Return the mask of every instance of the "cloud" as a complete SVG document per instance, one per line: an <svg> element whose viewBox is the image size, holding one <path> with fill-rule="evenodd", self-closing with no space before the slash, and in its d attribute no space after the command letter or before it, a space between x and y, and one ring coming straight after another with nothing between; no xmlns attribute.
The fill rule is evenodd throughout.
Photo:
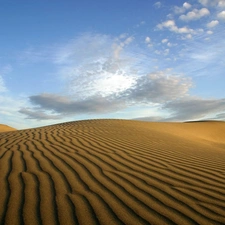
<svg viewBox="0 0 225 225"><path fill-rule="evenodd" d="M146 37L145 39L145 43L150 43L151 41L150 37Z"/></svg>
<svg viewBox="0 0 225 225"><path fill-rule="evenodd" d="M169 31L181 34L195 33L195 31L194 30L189 28L185 26L186 27L179 27L181 28L177 27L177 26L174 20L168 20L166 21L165 21L157 25L157 28L161 30L165 28L171 30Z"/></svg>
<svg viewBox="0 0 225 225"><path fill-rule="evenodd" d="M212 20L211 22L207 23L207 26L208 28L212 28L218 25L219 23L219 21L217 20Z"/></svg>
<svg viewBox="0 0 225 225"><path fill-rule="evenodd" d="M203 8L199 10L198 9L194 9L186 14L187 15L182 15L178 18L186 22L193 20L197 20L203 17L210 15L210 11L206 8Z"/></svg>
<svg viewBox="0 0 225 225"><path fill-rule="evenodd" d="M218 18L225 21L225 11L223 11L219 13L217 15Z"/></svg>
<svg viewBox="0 0 225 225"><path fill-rule="evenodd" d="M168 39L164 39L160 42L165 43L169 42L168 41Z"/></svg>
<svg viewBox="0 0 225 225"><path fill-rule="evenodd" d="M118 59L120 56L121 51L123 50L125 46L129 45L134 39L134 37L129 37L125 39L126 40L121 41L118 43L114 43L113 48L113 54L115 59Z"/></svg>
<svg viewBox="0 0 225 225"><path fill-rule="evenodd" d="M46 110L63 115L73 115L85 113L104 113L108 112L115 111L119 108L123 108L124 107L121 103L121 102L116 99L112 100L108 98L104 98L100 96L93 96L84 100L74 100L67 96L62 96L54 94L43 93L43 94L31 96L29 97L30 101L33 105L39 106L41 110Z"/></svg>
<svg viewBox="0 0 225 225"><path fill-rule="evenodd" d="M0 76L0 94L2 92L6 92L7 90L7 89L4 82L3 78Z"/></svg>
<svg viewBox="0 0 225 225"><path fill-rule="evenodd" d="M133 120L146 121L150 121L155 122L162 121L165 119L163 117L157 116L149 116L147 117L141 117L133 118Z"/></svg>
<svg viewBox="0 0 225 225"><path fill-rule="evenodd" d="M213 6L222 7L220 8L225 7L225 0L199 0L200 3L204 6Z"/></svg>
<svg viewBox="0 0 225 225"><path fill-rule="evenodd" d="M62 118L63 117L59 115L55 115L51 114L50 115L44 112L43 110L41 111L37 109L35 110L36 109L25 108L21 108L18 112L27 116L26 119L30 119L43 120L57 120Z"/></svg>
<svg viewBox="0 0 225 225"><path fill-rule="evenodd" d="M162 3L158 1L159 2L154 3L154 5L153 6L158 9L162 7Z"/></svg>
<svg viewBox="0 0 225 225"><path fill-rule="evenodd" d="M211 115L220 113L224 112L225 108L225 99L205 99L194 97L185 97L172 101L168 102L162 107L163 109L171 111L172 115L168 120L180 120L178 121L189 120L201 119L207 117Z"/></svg>
<svg viewBox="0 0 225 225"><path fill-rule="evenodd" d="M174 13L176 14L180 14L184 13L184 12L192 7L192 5L186 2L184 2L182 6L182 7L175 6L174 9Z"/></svg>
<svg viewBox="0 0 225 225"><path fill-rule="evenodd" d="M29 99L34 108L21 108L19 112L26 115L28 119L36 119L41 120L62 118L67 116L71 116L87 114L99 114L113 112L126 108L129 106L136 105L158 103L164 103L187 95L188 91L192 87L192 83L191 79L181 76L173 75L169 69L164 71L158 71L143 75L137 79L136 78L135 84L118 94L113 93L107 96L96 95L92 95L86 98L77 98L74 96L65 96L54 94L44 93L37 95L30 96Z"/></svg>
<svg viewBox="0 0 225 225"><path fill-rule="evenodd" d="M157 71L143 76L136 81L136 85L133 87L125 91L123 94L125 96L129 99L129 101L135 102L136 104L144 102L147 103L151 102L154 103L161 103L175 99L186 95L189 90L192 86L192 82L191 79L184 77L180 76L170 75L170 71Z"/></svg>

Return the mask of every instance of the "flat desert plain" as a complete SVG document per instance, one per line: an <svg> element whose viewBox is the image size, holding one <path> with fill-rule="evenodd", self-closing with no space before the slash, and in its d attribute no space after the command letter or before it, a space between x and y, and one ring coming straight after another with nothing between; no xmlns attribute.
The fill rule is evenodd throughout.
<svg viewBox="0 0 225 225"><path fill-rule="evenodd" d="M19 224L32 225L43 224L47 225L60 224L64 225L77 224L87 225L98 224L106 225L115 224L126 224L130 225L147 224L179 224L183 225L190 224L225 224L225 122L160 123L123 120L88 120L60 124L37 128L14 131L0 132L0 224L15 225Z"/></svg>

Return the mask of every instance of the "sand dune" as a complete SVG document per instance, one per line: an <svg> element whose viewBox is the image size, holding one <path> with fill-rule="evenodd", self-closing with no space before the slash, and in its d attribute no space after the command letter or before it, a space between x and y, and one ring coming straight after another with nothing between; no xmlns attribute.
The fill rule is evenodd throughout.
<svg viewBox="0 0 225 225"><path fill-rule="evenodd" d="M17 130L9 126L2 124L0 124L0 132L4 132L11 131Z"/></svg>
<svg viewBox="0 0 225 225"><path fill-rule="evenodd" d="M95 224L127 224L131 225L146 224L202 224L225 224L225 122L179 123L152 123L136 121L116 120L90 120L84 121L72 122L32 129L0 133L0 224L16 225L21 224L33 225L38 224L80 224L84 225Z"/></svg>

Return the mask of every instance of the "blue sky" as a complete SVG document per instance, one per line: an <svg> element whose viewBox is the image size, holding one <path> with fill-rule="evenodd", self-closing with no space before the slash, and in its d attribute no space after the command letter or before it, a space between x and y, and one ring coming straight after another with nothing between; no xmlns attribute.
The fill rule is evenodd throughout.
<svg viewBox="0 0 225 225"><path fill-rule="evenodd" d="M99 0L95 1L87 0L79 1L63 0L22 0L18 1L0 0L0 123L9 125L19 129L34 127L75 120L103 118L139 119L151 121L181 121L207 119L214 119L225 120L225 93L224 89L225 81L225 0L155 1L147 0Z"/></svg>

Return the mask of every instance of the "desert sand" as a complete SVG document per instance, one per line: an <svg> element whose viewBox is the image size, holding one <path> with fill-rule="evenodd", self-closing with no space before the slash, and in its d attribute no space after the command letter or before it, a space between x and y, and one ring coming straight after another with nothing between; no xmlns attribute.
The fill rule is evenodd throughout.
<svg viewBox="0 0 225 225"><path fill-rule="evenodd" d="M96 224L108 225L115 224L126 224L130 225L147 224L184 224L225 224L225 122L160 123L122 120L88 120L60 124L32 129L20 130L0 133L0 224L14 225L21 224L30 225L43 224L47 225L58 224L66 225L75 224L89 225Z"/></svg>
<svg viewBox="0 0 225 225"><path fill-rule="evenodd" d="M0 124L0 132L12 131L17 130L9 126L2 124Z"/></svg>

